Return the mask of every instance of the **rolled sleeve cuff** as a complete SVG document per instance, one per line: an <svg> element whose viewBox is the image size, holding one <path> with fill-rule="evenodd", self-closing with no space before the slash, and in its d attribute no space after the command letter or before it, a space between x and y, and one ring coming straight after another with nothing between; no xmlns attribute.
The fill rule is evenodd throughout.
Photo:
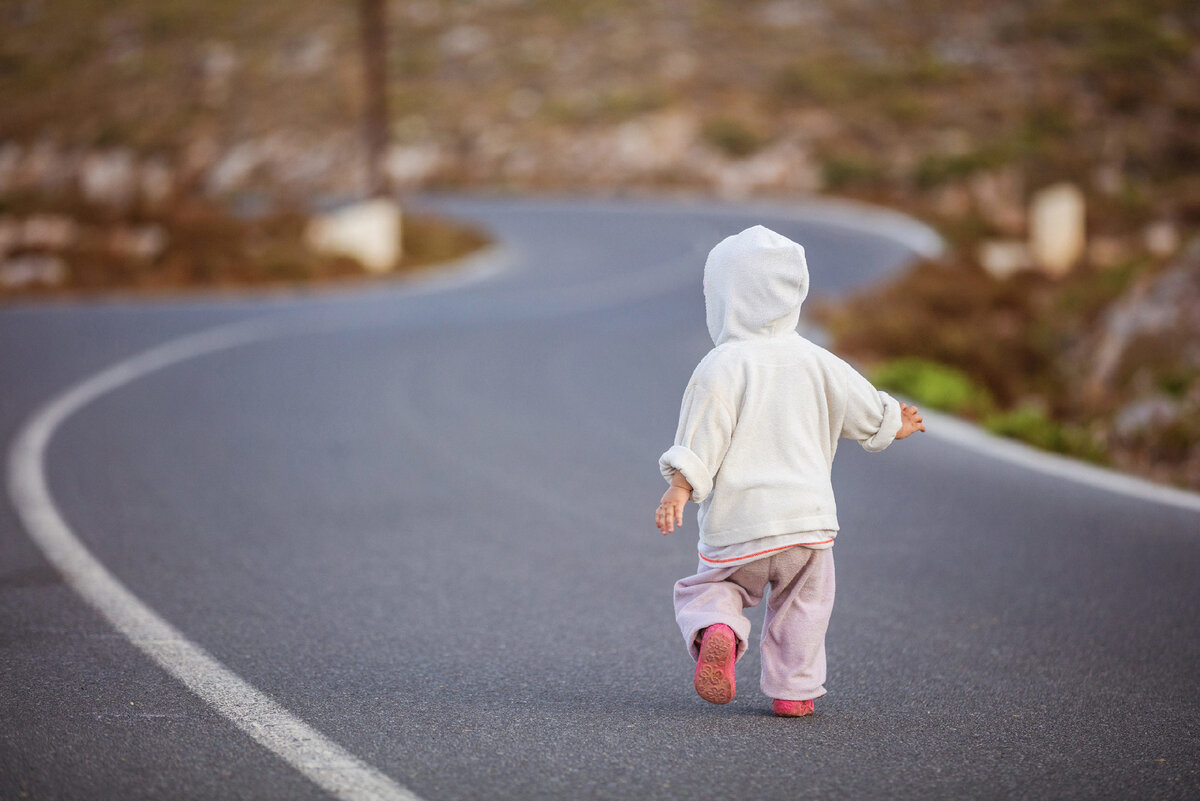
<svg viewBox="0 0 1200 801"><path fill-rule="evenodd" d="M886 393L878 392L879 396L884 406L883 419L877 432L862 443L863 448L870 452L879 452L888 447L894 440L896 435L899 431L901 423L901 412L899 402Z"/></svg>
<svg viewBox="0 0 1200 801"><path fill-rule="evenodd" d="M676 472L681 472L693 488L691 499L697 503L702 502L712 490L713 479L703 461L690 449L682 445L674 445L661 456L659 462L660 470L665 479L670 482Z"/></svg>

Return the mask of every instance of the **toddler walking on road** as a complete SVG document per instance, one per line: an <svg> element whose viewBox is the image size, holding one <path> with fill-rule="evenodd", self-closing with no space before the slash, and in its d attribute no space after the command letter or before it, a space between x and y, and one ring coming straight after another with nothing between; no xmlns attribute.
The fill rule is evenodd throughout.
<svg viewBox="0 0 1200 801"><path fill-rule="evenodd" d="M699 564L697 573L675 583L675 617L696 664L693 682L698 695L714 704L728 703L735 694L734 663L744 655L751 626L742 609L757 605L771 587L761 636L762 690L772 699L775 715L800 716L812 713L814 699L825 694L825 636L834 596L833 545L838 528L830 473L839 438L855 439L872 453L925 428L918 408L902 404L874 387L848 364L795 332L810 280L803 247L760 225L725 239L710 251L703 274L707 325L715 347L698 364L685 390L674 445L660 457L660 471L670 484L656 512L656 524L665 536L679 525L688 498L699 504Z"/></svg>

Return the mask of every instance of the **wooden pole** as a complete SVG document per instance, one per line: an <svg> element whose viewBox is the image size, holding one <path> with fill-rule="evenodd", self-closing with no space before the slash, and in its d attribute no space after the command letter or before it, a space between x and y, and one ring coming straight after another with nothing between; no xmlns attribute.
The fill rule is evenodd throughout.
<svg viewBox="0 0 1200 801"><path fill-rule="evenodd" d="M364 128L367 162L368 194L372 197L390 196L391 186L383 167L388 139L387 88L386 66L387 62L387 28L385 10L385 0L360 0L361 29L365 74L365 90Z"/></svg>

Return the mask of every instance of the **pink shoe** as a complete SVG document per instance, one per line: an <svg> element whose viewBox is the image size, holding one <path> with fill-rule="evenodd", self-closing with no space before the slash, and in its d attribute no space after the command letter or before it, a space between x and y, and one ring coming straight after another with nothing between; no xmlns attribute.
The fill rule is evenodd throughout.
<svg viewBox="0 0 1200 801"><path fill-rule="evenodd" d="M814 704L813 700L796 700L774 699L772 706L773 711L776 716L793 717L807 716L813 714L814 710Z"/></svg>
<svg viewBox="0 0 1200 801"><path fill-rule="evenodd" d="M705 629L701 641L694 679L694 687L701 698L715 704L725 704L733 699L736 689L734 664L737 651L737 638L731 628L724 624L715 624Z"/></svg>

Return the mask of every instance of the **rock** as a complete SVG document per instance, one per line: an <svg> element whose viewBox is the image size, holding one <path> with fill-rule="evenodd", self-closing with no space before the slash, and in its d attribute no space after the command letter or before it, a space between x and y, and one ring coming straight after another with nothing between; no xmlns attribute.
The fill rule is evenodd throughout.
<svg viewBox="0 0 1200 801"><path fill-rule="evenodd" d="M620 125L616 132L616 156L622 165L635 171L650 171L664 169L680 162L695 140L699 125L694 115L679 110L645 115Z"/></svg>
<svg viewBox="0 0 1200 801"><path fill-rule="evenodd" d="M143 60L144 50L144 43L141 29L135 19L118 15L107 19L103 25L105 48L105 58L108 63L127 66L139 64Z"/></svg>
<svg viewBox="0 0 1200 801"><path fill-rule="evenodd" d="M934 148L936 152L944 156L953 156L960 157L971 153L975 146L974 140L970 132L960 127L952 127L937 130L934 134Z"/></svg>
<svg viewBox="0 0 1200 801"><path fill-rule="evenodd" d="M469 57L480 53L490 48L493 40L487 30L481 27L472 25L460 25L451 29L440 37L438 41L439 48L444 55L452 57Z"/></svg>
<svg viewBox="0 0 1200 801"><path fill-rule="evenodd" d="M1092 174L1092 183L1095 189L1102 194L1109 197L1114 197L1119 194L1124 184L1124 176L1120 165L1115 163L1105 163L1096 167Z"/></svg>
<svg viewBox="0 0 1200 801"><path fill-rule="evenodd" d="M185 146L180 164L180 170L181 182L188 187L202 180L204 175L208 172L221 156L221 148L215 136L211 134L203 133L190 138Z"/></svg>
<svg viewBox="0 0 1200 801"><path fill-rule="evenodd" d="M672 83L686 81L695 76L699 67L699 59L689 51L681 49L667 51L660 60L659 75L668 82Z"/></svg>
<svg viewBox="0 0 1200 801"><path fill-rule="evenodd" d="M237 54L231 43L220 41L209 41L202 46L196 61L199 75L201 100L211 108L221 108L228 102L232 88L232 78L237 66Z"/></svg>
<svg viewBox="0 0 1200 801"><path fill-rule="evenodd" d="M86 155L80 167L79 182L81 193L88 202L105 207L119 209L127 207L135 196L137 185L136 165L133 152L127 148L117 148L109 150L92 152Z"/></svg>
<svg viewBox="0 0 1200 801"><path fill-rule="evenodd" d="M528 88L520 88L510 93L507 104L509 113L517 119L528 119L534 116L542 106L543 100L541 93Z"/></svg>
<svg viewBox="0 0 1200 801"><path fill-rule="evenodd" d="M224 194L244 187L253 173L264 161L262 149L257 141L247 140L237 144L221 157L208 172L206 183L207 191L214 194Z"/></svg>
<svg viewBox="0 0 1200 801"><path fill-rule="evenodd" d="M162 226L154 224L138 226L118 226L111 231L108 243L109 250L115 256L125 259L132 259L149 262L155 260L166 248L168 241L168 234Z"/></svg>
<svg viewBox="0 0 1200 801"><path fill-rule="evenodd" d="M1143 231L1143 239L1146 249L1156 257L1168 257L1172 255L1178 250L1180 243L1180 234L1178 226L1173 222L1166 220L1161 220L1148 225Z"/></svg>
<svg viewBox="0 0 1200 801"><path fill-rule="evenodd" d="M442 15L442 10L438 0L412 0L403 4L401 12L417 27L428 27L438 22Z"/></svg>
<svg viewBox="0 0 1200 801"><path fill-rule="evenodd" d="M47 139L43 139L36 142L26 150L17 172L15 188L36 190L52 192L68 185L74 176L75 166L67 155L61 152L53 142Z"/></svg>
<svg viewBox="0 0 1200 801"><path fill-rule="evenodd" d="M20 247L22 238L22 224L14 217L5 216L0 218L0 259L4 258L7 253Z"/></svg>
<svg viewBox="0 0 1200 801"><path fill-rule="evenodd" d="M160 208L166 204L173 194L175 189L175 176L166 159L159 157L152 157L143 163L140 171L139 186L141 197L149 208L154 209Z"/></svg>
<svg viewBox="0 0 1200 801"><path fill-rule="evenodd" d="M389 148L384 161L384 171L396 187L406 187L421 186L436 173L442 163L442 152L438 144L430 142L421 144L405 146L395 145Z"/></svg>
<svg viewBox="0 0 1200 801"><path fill-rule="evenodd" d="M948 184L938 188L934 193L932 201L935 211L942 216L952 218L962 218L970 211L971 203L971 196L967 188L959 184Z"/></svg>
<svg viewBox="0 0 1200 801"><path fill-rule="evenodd" d="M1136 400L1122 408L1116 415L1113 422L1114 430L1119 436L1128 437L1151 428L1165 428L1178 420L1181 404L1161 394Z"/></svg>
<svg viewBox="0 0 1200 801"><path fill-rule="evenodd" d="M22 225L21 238L21 246L29 249L59 251L69 248L77 241L79 233L79 224L73 219L64 215L46 214L29 216Z"/></svg>
<svg viewBox="0 0 1200 801"><path fill-rule="evenodd" d="M1047 274L1058 277L1064 275L1072 269L1082 256L1086 247L1085 232L1085 199L1078 187L1069 183L1059 183L1041 190L1035 194L1030 204L1029 216L1030 226L1030 247L1035 264Z"/></svg>
<svg viewBox="0 0 1200 801"><path fill-rule="evenodd" d="M1006 279L1018 272L1030 269L1035 266L1028 246L1023 240L985 240L980 244L977 254L979 263L986 272L997 279Z"/></svg>
<svg viewBox="0 0 1200 801"><path fill-rule="evenodd" d="M306 245L317 252L349 256L357 260L370 272L383 273L395 269L401 255L401 210L399 204L387 198L378 198L353 204L310 220L305 232Z"/></svg>
<svg viewBox="0 0 1200 801"><path fill-rule="evenodd" d="M21 147L13 142L5 142L0 145L0 196L8 193L14 189L16 178L22 155Z"/></svg>
<svg viewBox="0 0 1200 801"><path fill-rule="evenodd" d="M1004 233L1010 235L1021 235L1025 228L1024 191L1024 179L1019 169L1011 167L989 171L976 172L969 179L968 186L976 207L982 217Z"/></svg>
<svg viewBox="0 0 1200 801"><path fill-rule="evenodd" d="M1114 266L1127 259L1130 254L1129 248L1121 238L1113 236L1096 236L1088 243L1088 260L1097 267L1106 268Z"/></svg>
<svg viewBox="0 0 1200 801"><path fill-rule="evenodd" d="M843 134L843 125L839 117L828 110L814 107L801 110L794 114L795 121L794 125L796 129L809 139L814 141L834 138Z"/></svg>
<svg viewBox="0 0 1200 801"><path fill-rule="evenodd" d="M285 39L276 57L276 69L284 74L307 76L316 74L326 68L332 51L332 47L328 37L320 33L311 32L300 36Z"/></svg>
<svg viewBox="0 0 1200 801"><path fill-rule="evenodd" d="M722 197L733 199L745 198L757 190L789 191L808 194L820 190L822 179L821 171L808 151L794 142L783 142L761 151L748 158L735 160L719 160L709 174L714 181L717 191Z"/></svg>
<svg viewBox="0 0 1200 801"><path fill-rule="evenodd" d="M1090 369L1085 389L1090 398L1100 398L1105 394L1132 343L1147 337L1156 339L1162 349L1172 350L1178 342L1200 342L1200 238L1196 238L1164 271L1139 282L1105 312L1090 360Z"/></svg>
<svg viewBox="0 0 1200 801"><path fill-rule="evenodd" d="M756 15L760 23L768 27L779 29L791 29L827 22L829 15L823 4L795 2L791 0L773 0L759 6Z"/></svg>
<svg viewBox="0 0 1200 801"><path fill-rule="evenodd" d="M57 285L65 279L67 273L66 264L60 257L50 254L37 254L31 253L12 257L0 263L0 285L9 288L17 288L34 284Z"/></svg>

